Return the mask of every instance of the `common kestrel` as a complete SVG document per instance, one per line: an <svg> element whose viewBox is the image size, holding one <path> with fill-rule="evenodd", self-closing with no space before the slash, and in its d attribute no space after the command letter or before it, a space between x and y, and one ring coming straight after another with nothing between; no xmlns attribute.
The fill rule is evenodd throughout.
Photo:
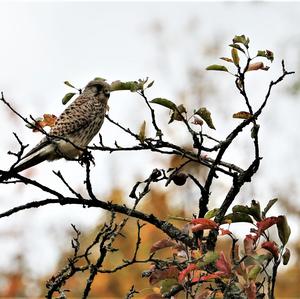
<svg viewBox="0 0 300 299"><path fill-rule="evenodd" d="M71 159L77 158L82 152L82 151L99 131L103 123L107 108L107 104L110 94L110 85L99 79L95 79L87 84L83 91L62 113L58 118L56 122L49 132L49 136L45 136L38 144L23 157L13 170L15 172L19 172L38 164L46 160L51 161L62 158Z"/></svg>

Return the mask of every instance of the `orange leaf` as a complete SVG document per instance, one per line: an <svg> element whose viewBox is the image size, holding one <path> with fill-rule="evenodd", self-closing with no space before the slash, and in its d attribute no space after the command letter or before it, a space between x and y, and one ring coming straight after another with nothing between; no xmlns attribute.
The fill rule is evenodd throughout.
<svg viewBox="0 0 300 299"><path fill-rule="evenodd" d="M44 121L46 124L46 126L53 127L57 120L57 117L55 115L51 114L44 114L43 117L44 117Z"/></svg>
<svg viewBox="0 0 300 299"><path fill-rule="evenodd" d="M263 243L262 243L261 247L265 249L266 249L272 253L275 259L278 259L279 253L278 247L276 243L273 241L267 241Z"/></svg>
<svg viewBox="0 0 300 299"><path fill-rule="evenodd" d="M198 270L198 268L196 264L189 264L186 268L179 273L178 280L179 283L183 283L182 282L187 275L191 272L195 270Z"/></svg>
<svg viewBox="0 0 300 299"><path fill-rule="evenodd" d="M176 245L176 242L173 241L169 239L163 239L158 241L153 244L150 250L150 253L153 253L157 251L158 250Z"/></svg>
<svg viewBox="0 0 300 299"><path fill-rule="evenodd" d="M226 256L225 256L223 251L221 251L218 259L215 263L217 269L221 272L228 276L231 274L231 265L229 261L227 260Z"/></svg>

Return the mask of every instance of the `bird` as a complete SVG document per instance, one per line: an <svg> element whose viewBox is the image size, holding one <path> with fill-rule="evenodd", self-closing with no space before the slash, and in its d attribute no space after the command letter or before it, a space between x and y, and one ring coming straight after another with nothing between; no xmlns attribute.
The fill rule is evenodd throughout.
<svg viewBox="0 0 300 299"><path fill-rule="evenodd" d="M81 93L61 114L58 118L48 134L42 138L42 140L25 155L21 158L19 162L11 171L15 174L45 161L52 161L63 158L69 160L75 159L81 156L84 150L93 138L99 131L104 121L105 115L108 107L107 103L110 96L110 85L101 79L94 79L88 83Z"/></svg>

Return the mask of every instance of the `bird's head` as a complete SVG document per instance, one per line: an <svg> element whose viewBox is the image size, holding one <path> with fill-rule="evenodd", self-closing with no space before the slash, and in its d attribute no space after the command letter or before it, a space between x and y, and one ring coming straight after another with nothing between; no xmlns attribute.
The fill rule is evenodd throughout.
<svg viewBox="0 0 300 299"><path fill-rule="evenodd" d="M87 93L91 93L96 96L103 94L105 97L109 98L110 94L110 85L103 80L101 79L94 79L88 83L84 89L84 92Z"/></svg>

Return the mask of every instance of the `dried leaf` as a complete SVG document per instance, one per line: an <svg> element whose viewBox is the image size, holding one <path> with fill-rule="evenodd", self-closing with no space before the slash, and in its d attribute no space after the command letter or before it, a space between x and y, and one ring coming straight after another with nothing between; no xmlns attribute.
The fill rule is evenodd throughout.
<svg viewBox="0 0 300 299"><path fill-rule="evenodd" d="M233 60L230 58L224 57L220 57L220 59L225 61L228 62L233 63Z"/></svg>
<svg viewBox="0 0 300 299"><path fill-rule="evenodd" d="M143 121L142 125L140 127L138 137L139 135L139 141L140 139L141 143L144 143L146 136L145 132L146 130L146 121Z"/></svg>
<svg viewBox="0 0 300 299"><path fill-rule="evenodd" d="M150 250L150 253L153 253L161 249L175 246L176 244L177 243L169 239L162 239L158 241L153 244Z"/></svg>
<svg viewBox="0 0 300 299"><path fill-rule="evenodd" d="M238 66L239 66L239 61L240 61L237 49L236 48L232 48L231 51L232 59L235 65Z"/></svg>
<svg viewBox="0 0 300 299"><path fill-rule="evenodd" d="M44 117L44 121L46 124L46 126L53 127L55 124L57 120L57 117L53 114L44 114L43 117Z"/></svg>
<svg viewBox="0 0 300 299"><path fill-rule="evenodd" d="M247 71L250 71L261 70L259 69L263 70L268 70L268 68L266 69L266 68L263 63L264 62L257 62L255 63L249 64L248 69L247 67Z"/></svg>
<svg viewBox="0 0 300 299"><path fill-rule="evenodd" d="M239 111L241 112L234 113L232 117L235 118L244 119L248 119L253 116L251 113L244 111Z"/></svg>
<svg viewBox="0 0 300 299"><path fill-rule="evenodd" d="M204 122L199 116L195 115L194 114L192 124L197 125L198 125L202 126Z"/></svg>

